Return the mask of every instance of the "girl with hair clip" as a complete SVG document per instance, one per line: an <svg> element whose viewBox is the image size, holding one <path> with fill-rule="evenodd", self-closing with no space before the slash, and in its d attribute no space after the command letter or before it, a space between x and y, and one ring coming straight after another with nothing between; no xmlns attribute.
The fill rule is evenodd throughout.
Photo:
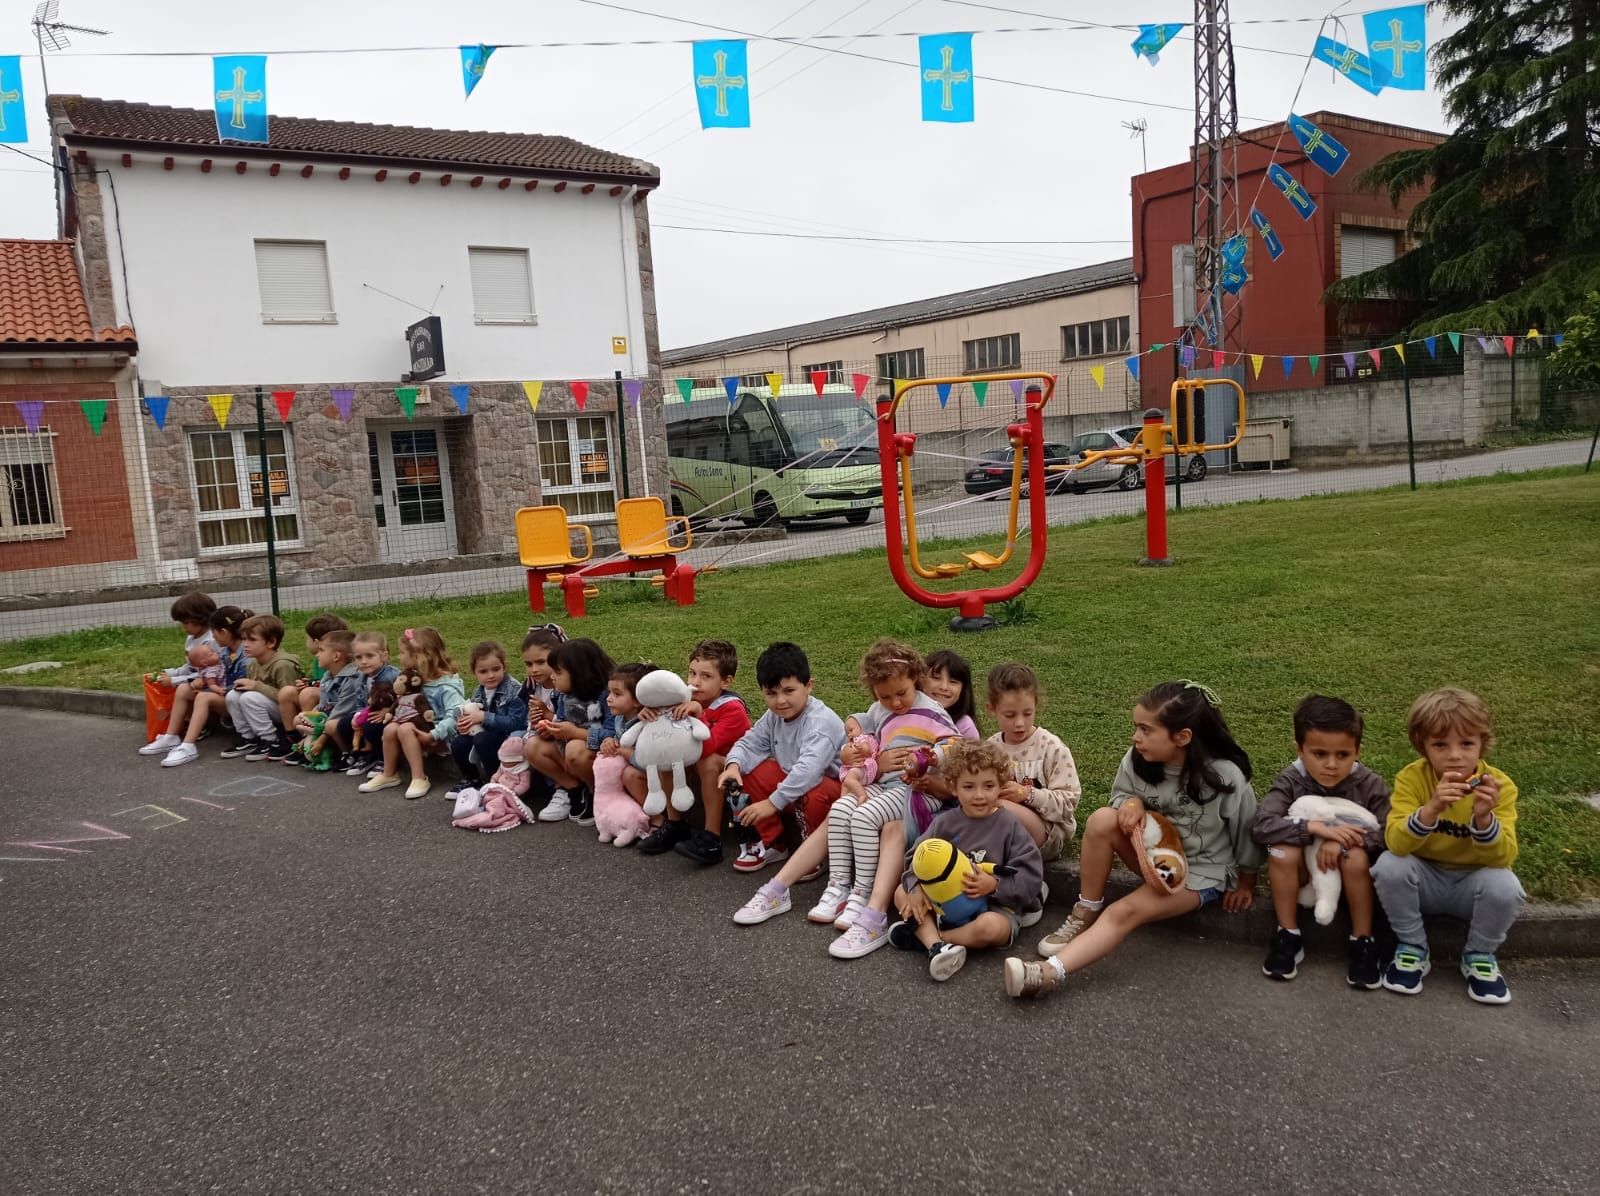
<svg viewBox="0 0 1600 1196"><path fill-rule="evenodd" d="M427 754L442 754L448 751L448 742L455 733L458 712L465 699L464 686L439 632L428 626L403 631L398 650L402 673L415 672L421 679L421 689L435 717L431 728L414 721L392 721L384 725L382 741L384 762L381 773L358 787L360 792L371 793L400 785L398 770L402 756L410 769L412 778L404 796L411 801L428 794L431 785L427 777L425 758Z"/></svg>
<svg viewBox="0 0 1600 1196"><path fill-rule="evenodd" d="M1193 681L1170 681L1155 686L1139 698L1133 710L1133 742L1113 781L1110 803L1088 816L1082 841L1080 899L1061 927L1038 944L1043 963L1007 958L1004 970L1006 990L1013 997L1039 997L1055 989L1069 975L1106 956L1140 925L1180 916L1218 901L1229 914L1249 910L1262 855L1249 832L1257 804L1251 784L1252 763L1230 733L1215 692ZM1184 887L1175 892L1147 882L1107 908L1104 895L1114 855L1139 874L1142 868L1132 838L1142 833L1146 811L1162 814L1176 830L1187 865Z"/></svg>
<svg viewBox="0 0 1600 1196"><path fill-rule="evenodd" d="M604 718L610 679L616 665L596 641L585 637L561 642L548 654L549 683L555 694L554 708L548 716L533 722L533 734L526 744L525 757L534 770L548 778L555 786L552 797L537 817L540 822L574 821L583 826L593 826L593 753L588 744L591 728Z"/></svg>
<svg viewBox="0 0 1600 1196"><path fill-rule="evenodd" d="M139 751L144 755L164 754L163 767L175 767L198 759L197 743L207 732L212 718L226 715L226 695L244 674L248 661L241 650L241 628L246 619L253 617L252 611L234 606L222 606L213 611L209 617L211 635L217 645L218 659L224 672L220 684L199 677L177 686L168 726L185 729L181 739L175 732L162 735ZM236 730L233 745L221 753L223 759L244 755L249 746Z"/></svg>

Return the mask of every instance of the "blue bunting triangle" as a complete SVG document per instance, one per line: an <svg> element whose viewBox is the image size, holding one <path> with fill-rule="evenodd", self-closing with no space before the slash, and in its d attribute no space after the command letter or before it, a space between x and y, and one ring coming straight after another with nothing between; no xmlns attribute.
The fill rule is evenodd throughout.
<svg viewBox="0 0 1600 1196"><path fill-rule="evenodd" d="M170 400L169 396L147 396L144 401L147 409L159 429L164 429L167 417Z"/></svg>

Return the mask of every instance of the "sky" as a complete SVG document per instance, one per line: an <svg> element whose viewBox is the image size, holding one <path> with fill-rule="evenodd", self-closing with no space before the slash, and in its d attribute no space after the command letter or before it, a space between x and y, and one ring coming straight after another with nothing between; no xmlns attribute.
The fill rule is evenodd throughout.
<svg viewBox="0 0 1600 1196"><path fill-rule="evenodd" d="M655 163L663 180L650 202L662 347L671 348L1129 256L1131 175L1185 159L1193 130L1193 43L1174 41L1153 67L1133 55L1129 28L1071 28L1074 22L1129 24L1193 20L1193 4L1177 0L1130 0L1118 5L1070 0L541 0L530 2L403 0L278 0L260 10L173 0L60 0L61 20L111 31L105 38L80 34L45 63L52 92L208 108L212 53L276 52L267 65L273 114L433 127L558 134ZM1369 94L1306 60L1333 0L1232 0L1241 130L1324 109L1421 128L1446 130L1438 90ZM745 36L836 38L803 45L752 39L749 51L752 128L699 129L688 40ZM961 126L920 121L916 34L974 31L976 121ZM52 237L56 231L50 170L17 154L0 152L0 237ZM37 56L29 23L35 0L7 0L0 15L0 54L22 53L31 155L49 157ZM463 98L457 46L464 43L655 42L674 43L511 48L498 51L471 99ZM1380 0L1350 0L1327 25L1330 37L1363 47L1360 12L1387 6ZM914 244L840 239L834 236L917 238ZM1141 139L1124 126L1141 120L1148 128ZM1445 31L1430 15L1430 45Z"/></svg>

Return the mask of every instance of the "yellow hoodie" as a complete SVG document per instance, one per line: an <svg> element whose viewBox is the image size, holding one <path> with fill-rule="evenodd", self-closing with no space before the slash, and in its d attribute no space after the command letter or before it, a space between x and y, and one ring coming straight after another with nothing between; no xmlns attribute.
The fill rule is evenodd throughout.
<svg viewBox="0 0 1600 1196"><path fill-rule="evenodd" d="M1517 858L1516 817L1517 786L1506 773L1480 761L1476 774L1493 776L1500 784L1500 793L1487 830L1479 830L1472 825L1473 795L1467 794L1443 810L1436 826L1429 828L1421 820L1419 810L1430 801L1440 779L1424 757L1403 768L1395 779L1385 833L1387 849L1401 855L1415 855L1443 866L1464 869L1484 867L1510 868Z"/></svg>

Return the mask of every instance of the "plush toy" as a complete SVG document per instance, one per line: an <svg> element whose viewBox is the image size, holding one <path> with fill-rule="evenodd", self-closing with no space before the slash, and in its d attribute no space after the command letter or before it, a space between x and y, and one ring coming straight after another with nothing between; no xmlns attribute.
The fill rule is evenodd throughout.
<svg viewBox="0 0 1600 1196"><path fill-rule="evenodd" d="M435 718L430 704L422 691L423 683L420 674L414 669L409 669L399 674L394 683L394 691L397 696L394 719L398 723L418 722L419 730L424 729L431 731Z"/></svg>
<svg viewBox="0 0 1600 1196"><path fill-rule="evenodd" d="M989 907L986 898L968 896L963 890L962 883L966 875L973 870L1004 874L1006 870L998 869L991 861L974 866L966 855L950 841L940 838L927 838L918 843L913 853L911 870L918 879L920 888L939 917L943 927L952 928L967 924Z"/></svg>
<svg viewBox="0 0 1600 1196"><path fill-rule="evenodd" d="M226 669L216 648L209 643L201 642L189 649L186 656L188 663L195 671L191 681L197 691L207 691L220 695L226 695Z"/></svg>
<svg viewBox="0 0 1600 1196"><path fill-rule="evenodd" d="M872 735L862 734L853 737L847 741L846 746L856 748L866 753L864 759L858 764L841 767L841 785L844 790L859 797L864 796L865 787L873 783L878 774L877 756L879 749L879 742Z"/></svg>
<svg viewBox="0 0 1600 1196"><path fill-rule="evenodd" d="M500 766L490 781L480 789L468 788L458 793L451 824L462 829L474 829L489 833L507 830L522 823L532 823L536 816L523 800L531 785L531 774L523 753L525 740L514 736L503 741L497 754Z"/></svg>
<svg viewBox="0 0 1600 1196"><path fill-rule="evenodd" d="M673 781L671 799L674 810L685 811L693 805L693 793L686 783L686 766L699 760L703 744L710 736L709 727L698 718L676 718L671 713L672 708L691 698L690 688L678 675L665 670L655 670L639 680L635 687L635 695L641 706L657 709L660 717L650 722L639 721L625 731L620 740L621 747L633 749L632 763L646 772L649 792L642 811L651 817L664 811L667 804L659 770L670 765Z"/></svg>
<svg viewBox="0 0 1600 1196"><path fill-rule="evenodd" d="M354 731L352 747L355 752L364 753L374 750L374 745L367 740L369 731L381 739L381 727L392 719L398 700L393 684L385 681L375 681L370 686L367 705L352 722Z"/></svg>
<svg viewBox="0 0 1600 1196"><path fill-rule="evenodd" d="M1288 815L1291 819L1307 822L1321 822L1359 827L1365 831L1377 831L1377 818L1365 808L1347 799L1328 796L1308 794L1296 799L1289 808ZM1324 926L1331 922L1337 909L1342 887L1340 869L1323 870L1318 863L1316 847L1322 840L1314 838L1302 857L1310 879L1298 894L1298 904L1313 907L1315 920Z"/></svg>
<svg viewBox="0 0 1600 1196"><path fill-rule="evenodd" d="M327 771L331 769L334 756L333 748L326 735L327 715L320 711L311 711L299 716L305 727L305 735L294 747L295 752L300 755L306 767L314 771ZM313 745L320 742L321 746L313 752Z"/></svg>
<svg viewBox="0 0 1600 1196"><path fill-rule="evenodd" d="M1168 818L1152 811L1146 811L1141 832L1131 837L1144 879L1152 885L1169 893L1181 892L1184 888L1187 875L1187 862L1177 830Z"/></svg>
<svg viewBox="0 0 1600 1196"><path fill-rule="evenodd" d="M610 756L598 755L594 761L594 818L600 842L624 848L649 830L649 818L637 802L624 790L621 780L627 761L620 754Z"/></svg>

